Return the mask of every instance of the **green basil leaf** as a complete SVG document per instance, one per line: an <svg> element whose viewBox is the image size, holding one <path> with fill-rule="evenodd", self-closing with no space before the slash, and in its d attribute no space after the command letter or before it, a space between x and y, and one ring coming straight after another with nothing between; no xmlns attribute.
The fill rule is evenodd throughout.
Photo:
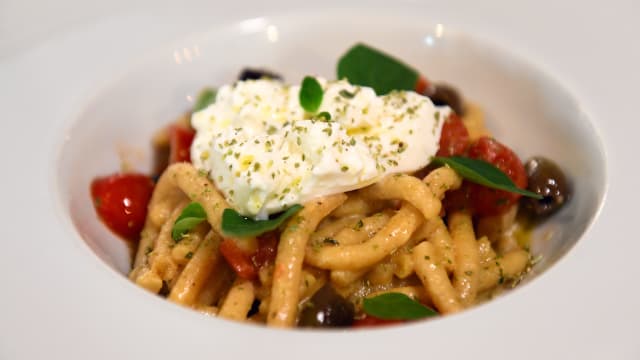
<svg viewBox="0 0 640 360"><path fill-rule="evenodd" d="M180 215L176 220L172 229L172 237L174 241L179 242L182 238L182 236L202 222L206 220L207 215L204 209L200 204L196 202L192 202L184 208Z"/></svg>
<svg viewBox="0 0 640 360"><path fill-rule="evenodd" d="M339 60L337 68L337 75L338 79L347 78L350 83L373 88L377 95L383 95L395 90L414 90L419 78L419 73L414 69L400 61L378 50L363 44L356 44L345 53Z"/></svg>
<svg viewBox="0 0 640 360"><path fill-rule="evenodd" d="M256 236L269 231L276 229L286 220L295 214L304 207L300 205L293 205L292 207L268 220L255 220L241 215L232 209L228 208L223 211L221 228L224 235L239 237L245 237Z"/></svg>
<svg viewBox="0 0 640 360"><path fill-rule="evenodd" d="M199 111L207 107L211 104L215 102L216 98L217 90L210 88L203 88L198 95L193 107L193 112Z"/></svg>
<svg viewBox="0 0 640 360"><path fill-rule="evenodd" d="M405 294L392 292L379 295L372 298L365 298L363 301L363 309L366 314L382 319L389 320L411 320L425 318L439 315L436 311L427 307L412 299Z"/></svg>
<svg viewBox="0 0 640 360"><path fill-rule="evenodd" d="M542 196L533 192L518 188L511 180L508 176L496 167L489 163L484 161L465 157L454 156L452 157L435 157L431 160L437 164L448 165L462 177L469 181L495 189L511 192L538 199L542 199Z"/></svg>
<svg viewBox="0 0 640 360"><path fill-rule="evenodd" d="M319 82L315 78L310 76L306 76L303 80L299 94L299 100L300 104L304 110L310 113L315 113L319 108L322 102L323 98L323 90Z"/></svg>

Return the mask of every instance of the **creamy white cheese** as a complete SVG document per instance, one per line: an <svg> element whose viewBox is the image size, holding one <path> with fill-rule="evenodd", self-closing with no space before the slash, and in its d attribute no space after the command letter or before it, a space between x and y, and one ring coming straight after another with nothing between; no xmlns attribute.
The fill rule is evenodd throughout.
<svg viewBox="0 0 640 360"><path fill-rule="evenodd" d="M315 197L357 189L369 185L387 174L414 171L424 167L437 150L443 122L450 112L449 107L435 107L428 98L411 91L400 91L377 97L373 89L352 85L345 80L328 82L317 77L324 90L324 97L320 108L316 114L307 114L298 102L299 86L288 86L278 81L268 79L244 81L220 87L214 104L192 115L192 123L196 134L191 150L192 161L196 168L207 173L232 206L242 214L261 219L297 203L303 203ZM328 121L317 114L328 112L332 118Z"/></svg>

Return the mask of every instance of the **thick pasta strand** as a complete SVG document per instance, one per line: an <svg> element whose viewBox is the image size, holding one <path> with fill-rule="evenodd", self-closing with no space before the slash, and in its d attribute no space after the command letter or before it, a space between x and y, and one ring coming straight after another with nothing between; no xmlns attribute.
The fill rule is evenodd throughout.
<svg viewBox="0 0 640 360"><path fill-rule="evenodd" d="M279 327L289 327L295 324L299 296L299 287L306 246L310 235L318 225L320 221L346 200L347 196L343 194L337 194L314 200L306 204L303 210L288 221L279 243L275 264L271 296L267 321L268 325Z"/></svg>
<svg viewBox="0 0 640 360"><path fill-rule="evenodd" d="M349 193L348 198L344 203L332 212L331 216L337 218L341 218L353 215L366 216L366 215L379 210L384 207L384 202L380 201L371 201L366 199L361 196L357 193Z"/></svg>
<svg viewBox="0 0 640 360"><path fill-rule="evenodd" d="M415 271L425 288L434 305L441 313L446 314L457 312L463 309L463 305L459 302L457 292L453 287L445 270L436 260L437 255L432 244L426 241L417 245L413 250L413 254L415 266Z"/></svg>
<svg viewBox="0 0 640 360"><path fill-rule="evenodd" d="M215 268L216 264L220 259L220 255L218 249L221 239L219 235L213 231L210 231L192 256L180 275L169 295L169 300L183 305L190 306L195 303L199 294L212 270Z"/></svg>
<svg viewBox="0 0 640 360"><path fill-rule="evenodd" d="M323 269L338 270L356 270L372 266L387 256L394 250L406 243L410 239L411 235L422 222L422 214L414 207L408 203L404 203L402 207L374 237L364 243L342 246L338 244L334 246L326 246L319 248L307 247L305 261L312 265Z"/></svg>
<svg viewBox="0 0 640 360"><path fill-rule="evenodd" d="M178 273L178 266L172 257L170 252L171 248L170 246L173 241L171 237L171 229L175 221L186 204L186 202L181 202L174 210L158 233L154 244L147 245L144 255L145 261L141 262L141 266L130 273L130 278L138 285L152 292L157 293L162 289L164 282L169 282Z"/></svg>
<svg viewBox="0 0 640 360"><path fill-rule="evenodd" d="M344 228L332 237L339 245L348 245L361 243L374 236L389 220L391 216L384 211L362 219L353 226Z"/></svg>
<svg viewBox="0 0 640 360"><path fill-rule="evenodd" d="M218 305L218 302L231 286L234 280L235 272L229 267L225 261L217 261L214 266L204 284L200 292L197 296L196 303L200 306L209 306Z"/></svg>
<svg viewBox="0 0 640 360"><path fill-rule="evenodd" d="M449 229L453 241L454 247L456 267L454 269L454 275L453 282L454 288L458 291L461 302L465 305L472 305L478 291L478 281L480 265L480 257L477 242L475 238L472 221L470 214L465 212L455 212L449 215Z"/></svg>
<svg viewBox="0 0 640 360"><path fill-rule="evenodd" d="M330 274L330 278L331 282L339 287L346 287L356 281L363 277L369 270L369 268L365 268L358 270L333 270Z"/></svg>
<svg viewBox="0 0 640 360"><path fill-rule="evenodd" d="M255 297L253 284L250 280L246 280L241 278L237 278L226 297L219 311L219 316L229 319L240 321L246 320L248 312L250 310Z"/></svg>
<svg viewBox="0 0 640 360"><path fill-rule="evenodd" d="M419 210L423 215L425 219L429 219L438 215L441 209L441 203L426 184L418 178L404 174L394 174L385 177L376 183L359 191L360 196L370 199L382 199L386 200L401 199L409 203Z"/></svg>
<svg viewBox="0 0 640 360"><path fill-rule="evenodd" d="M423 181L431 191L436 198L441 200L443 198L446 191L458 189L462 183L462 179L454 170L447 166L443 166L432 171L423 179Z"/></svg>
<svg viewBox="0 0 640 360"><path fill-rule="evenodd" d="M513 279L520 275L526 268L529 262L529 253L524 250L515 250L506 254L490 263L480 272L479 281L479 291L485 291L494 287L508 279Z"/></svg>

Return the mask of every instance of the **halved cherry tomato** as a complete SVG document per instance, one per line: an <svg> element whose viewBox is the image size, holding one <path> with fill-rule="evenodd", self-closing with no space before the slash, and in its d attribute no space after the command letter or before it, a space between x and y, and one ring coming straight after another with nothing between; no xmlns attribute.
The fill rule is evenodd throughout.
<svg viewBox="0 0 640 360"><path fill-rule="evenodd" d="M431 85L427 79L423 76L419 76L418 80L416 83L415 88L415 92L419 94L425 94L425 92L429 89Z"/></svg>
<svg viewBox="0 0 640 360"><path fill-rule="evenodd" d="M406 322L402 320L388 320L382 319L368 315L367 314L364 318L358 319L353 322L352 327L371 327L384 326L400 324Z"/></svg>
<svg viewBox="0 0 640 360"><path fill-rule="evenodd" d="M178 162L191 162L190 152L190 148L194 138L195 134L194 130L180 125L171 125L169 128L170 150L169 159L169 165Z"/></svg>
<svg viewBox="0 0 640 360"><path fill-rule="evenodd" d="M250 255L241 250L237 245L234 240L228 239L224 239L220 245L220 251L227 262L240 278L251 280L257 276L257 270L251 261Z"/></svg>
<svg viewBox="0 0 640 360"><path fill-rule="evenodd" d="M123 174L115 174L110 176L95 178L89 187L94 205L99 216L102 220L112 231L128 240L133 241L138 239L146 218L148 204L153 190L154 184L150 177L142 174L127 173Z"/></svg>
<svg viewBox="0 0 640 360"><path fill-rule="evenodd" d="M279 235L278 231L272 231L261 235L257 237L258 243L258 247L255 253L251 257L252 262L258 269L267 264L274 261L276 257L278 244Z"/></svg>
<svg viewBox="0 0 640 360"><path fill-rule="evenodd" d="M505 173L515 184L519 188L526 189L527 185L527 174L521 161L518 157L511 149L492 138L486 136L479 139L471 145L467 154L471 158L483 160L492 164ZM478 184L470 184L469 197L473 208L476 214L480 216L486 216L499 215L505 213L521 196L521 195L505 191L492 189Z"/></svg>
<svg viewBox="0 0 640 360"><path fill-rule="evenodd" d="M461 119L453 112L446 120L443 125L441 135L439 142L439 149L436 155L439 156L459 156L465 153L469 144L469 134L466 127Z"/></svg>

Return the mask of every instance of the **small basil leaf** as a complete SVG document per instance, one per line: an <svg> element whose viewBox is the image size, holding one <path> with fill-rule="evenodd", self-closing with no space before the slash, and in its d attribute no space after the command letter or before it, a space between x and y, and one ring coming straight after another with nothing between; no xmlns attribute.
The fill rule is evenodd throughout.
<svg viewBox="0 0 640 360"><path fill-rule="evenodd" d="M221 228L224 235L239 237L247 237L256 236L269 231L276 229L286 220L295 214L304 207L300 205L294 205L285 211L268 220L255 220L241 215L232 209L228 208L223 211Z"/></svg>
<svg viewBox="0 0 640 360"><path fill-rule="evenodd" d="M215 89L209 88L203 88L198 95L193 107L193 112L199 111L207 107L211 104L215 102L217 93Z"/></svg>
<svg viewBox="0 0 640 360"><path fill-rule="evenodd" d="M307 76L303 79L299 94L299 100L300 104L304 110L310 113L315 113L319 108L322 102L323 98L323 90L319 82L315 78L310 76Z"/></svg>
<svg viewBox="0 0 640 360"><path fill-rule="evenodd" d="M463 157L454 156L452 157L433 157L432 162L443 165L448 165L462 177L472 182L488 187L515 193L534 198L541 199L541 195L519 188L514 184L508 176L496 167L485 161Z"/></svg>
<svg viewBox="0 0 640 360"><path fill-rule="evenodd" d="M176 220L172 229L172 237L174 241L179 242L182 238L183 235L189 231L202 222L206 220L207 215L204 209L200 204L196 202L192 202L184 208L180 215Z"/></svg>
<svg viewBox="0 0 640 360"><path fill-rule="evenodd" d="M337 75L338 79L347 78L350 83L373 88L377 95L383 95L395 90L414 90L419 77L419 73L411 67L392 57L378 50L363 44L357 44L348 50L339 60L337 68Z"/></svg>
<svg viewBox="0 0 640 360"><path fill-rule="evenodd" d="M363 309L366 314L382 319L389 320L412 320L435 316L438 316L437 312L423 305L404 294L400 293L385 293L372 298L365 298L363 301Z"/></svg>

